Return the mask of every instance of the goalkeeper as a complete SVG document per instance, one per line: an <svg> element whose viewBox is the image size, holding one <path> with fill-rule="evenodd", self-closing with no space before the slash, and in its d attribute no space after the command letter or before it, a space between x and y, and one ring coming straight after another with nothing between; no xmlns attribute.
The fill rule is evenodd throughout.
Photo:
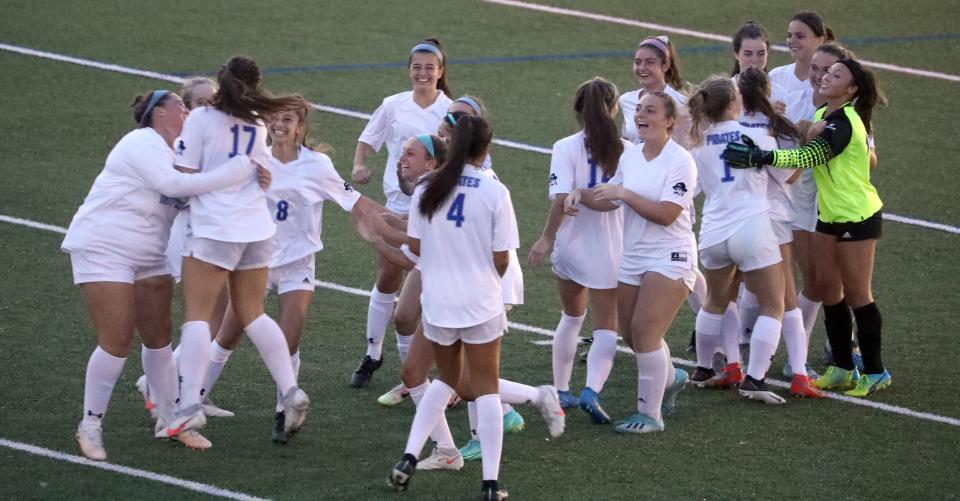
<svg viewBox="0 0 960 501"><path fill-rule="evenodd" d="M891 377L881 361L881 314L872 296L871 284L876 245L882 233L881 201L870 179L870 157L867 138L870 133L873 108L887 103L872 73L855 60L845 59L833 64L822 80L819 94L828 101L815 114L816 123L810 132L816 136L801 148L769 151L762 150L747 136L742 136L743 144L730 142L722 155L730 167L739 168L769 166L794 169L812 166L817 189L818 217L814 244L824 252L823 273L825 326L836 363L813 383L821 389L843 389L848 396L867 397L891 384ZM860 374L854 364L850 341L853 327L849 312L851 308L856 322L858 341L863 354L864 374Z"/></svg>

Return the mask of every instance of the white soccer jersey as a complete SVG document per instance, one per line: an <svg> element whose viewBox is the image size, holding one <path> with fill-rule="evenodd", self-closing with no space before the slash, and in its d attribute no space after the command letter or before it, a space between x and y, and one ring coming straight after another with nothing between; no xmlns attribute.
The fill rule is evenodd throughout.
<svg viewBox="0 0 960 501"><path fill-rule="evenodd" d="M698 167L698 185L706 196L702 211L699 244L701 250L726 241L749 216L767 212L770 206L766 196L768 175L765 171L754 169L733 169L720 158L728 142L741 140L741 135L747 134L764 150L776 149L776 141L766 133L758 134L754 130L742 126L736 121L725 121L714 124L704 132L704 142L690 151Z"/></svg>
<svg viewBox="0 0 960 501"><path fill-rule="evenodd" d="M665 226L647 220L628 206L624 206L623 253L619 268L620 274L637 275L652 266L669 265L695 269L697 265L696 239L692 229L691 211L697 182L697 167L690 153L673 140L669 140L657 157L649 161L645 158L642 147L629 148L621 157L617 172L610 183L622 185L626 189L652 201L666 201L680 205L684 209L672 224Z"/></svg>
<svg viewBox="0 0 960 501"><path fill-rule="evenodd" d="M791 169L785 169L769 167L764 168L768 174L767 195L770 206L769 212L771 220L787 223L791 222L793 218L793 209L792 205L793 185L786 182L795 172ZM762 134L771 135L769 128L769 118L761 113L742 113L739 119L740 125L756 132L749 134L752 138ZM777 144L777 148L786 149L797 147L796 142L774 138Z"/></svg>
<svg viewBox="0 0 960 501"><path fill-rule="evenodd" d="M510 260L507 269L502 278L502 293L504 305L522 305L524 302L524 283L523 275L516 249L510 249L509 254ZM485 158L481 168L483 173L488 176L499 182L499 179L492 168L492 161L489 153Z"/></svg>
<svg viewBox="0 0 960 501"><path fill-rule="evenodd" d="M479 325L504 313L501 279L494 265L492 254L498 251L508 251L519 247L519 238L515 216L509 192L503 184L484 174L479 167L466 165L457 186L429 220L419 212L418 205L424 191L424 185L419 185L414 192L408 225L408 236L420 240L420 257L419 266L422 276L421 304L424 320L432 325L449 328L464 328Z"/></svg>
<svg viewBox="0 0 960 501"><path fill-rule="evenodd" d="M201 107L193 110L185 121L177 147L176 165L209 173L217 170L233 157L244 154L264 166L268 166L270 155L266 142L267 130L261 121L251 124L226 114L212 107ZM192 236L227 242L252 242L266 240L273 236L276 227L266 206L266 197L255 178L245 184L196 196L191 199L191 224Z"/></svg>
<svg viewBox="0 0 960 501"><path fill-rule="evenodd" d="M807 80L801 80L796 77L795 71L796 63L786 65L775 68L768 73L769 78L772 84L781 87L784 97L801 90L805 87L811 87Z"/></svg>
<svg viewBox="0 0 960 501"><path fill-rule="evenodd" d="M118 142L107 157L103 171L97 177L88 195L72 220L62 247L65 252L88 251L124 256L136 263L154 263L163 259L171 224L184 202L174 197L185 197L253 179L251 167L246 157L239 157L215 174L182 174L173 169L174 152L154 129L146 127L129 132Z"/></svg>
<svg viewBox="0 0 960 501"><path fill-rule="evenodd" d="M564 217L558 229L551 258L552 265L558 274L581 285L595 289L608 289L617 287L617 272L623 248L623 214L621 210L603 212L581 206L576 217ZM559 194L568 194L575 189L588 189L609 181L614 176L606 177L602 168L589 157L585 143L585 133L581 131L558 141L553 145L549 181L549 193L551 200ZM624 140L624 149L633 147Z"/></svg>
<svg viewBox="0 0 960 501"><path fill-rule="evenodd" d="M440 91L434 103L426 108L421 108L414 100L412 90L387 97L375 111L357 141L371 145L377 152L386 143L388 154L383 181L383 190L389 201L388 208L404 212L410 209L410 198L401 192L395 166L402 152L403 143L410 137L422 133L433 133L445 115L452 100Z"/></svg>
<svg viewBox="0 0 960 501"><path fill-rule="evenodd" d="M794 221L810 231L814 231L817 217L816 186L813 174L813 169L808 168L802 170L801 174L791 187L793 206L795 211L793 217ZM814 90L809 84L802 89L790 94L787 101L786 117L796 125L801 121L813 122L816 109L813 99Z"/></svg>
<svg viewBox="0 0 960 501"><path fill-rule="evenodd" d="M624 122L622 128L622 137L633 144L640 144L642 141L639 137L634 119L636 112L636 107L641 97L644 90L641 89L628 92L621 95L619 99L619 105L623 116ZM672 88L670 85L666 85L664 92L673 98L678 105L678 114L687 114L686 106L688 98L677 90ZM679 133L686 133L683 131L676 131Z"/></svg>
<svg viewBox="0 0 960 501"><path fill-rule="evenodd" d="M297 160L284 164L271 155L270 162L272 182L267 194L267 203L278 229L273 237L276 246L270 268L277 268L324 249L321 239L323 204L326 200L334 201L345 211L350 212L361 195L340 177L327 155L301 147Z"/></svg>

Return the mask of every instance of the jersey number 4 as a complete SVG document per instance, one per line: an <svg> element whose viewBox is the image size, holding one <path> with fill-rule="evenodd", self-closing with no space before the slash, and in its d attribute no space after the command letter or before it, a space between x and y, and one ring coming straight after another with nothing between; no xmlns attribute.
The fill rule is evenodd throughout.
<svg viewBox="0 0 960 501"><path fill-rule="evenodd" d="M239 154L240 125L235 125L229 129L233 135L232 152L228 155L231 159ZM245 154L249 155L252 150L256 136L256 128L251 126L243 126L242 128L243 132L249 133L249 139L246 148Z"/></svg>
<svg viewBox="0 0 960 501"><path fill-rule="evenodd" d="M446 215L446 219L455 222L457 227L461 227L464 220L463 212L465 197L464 192L456 195L451 206Z"/></svg>

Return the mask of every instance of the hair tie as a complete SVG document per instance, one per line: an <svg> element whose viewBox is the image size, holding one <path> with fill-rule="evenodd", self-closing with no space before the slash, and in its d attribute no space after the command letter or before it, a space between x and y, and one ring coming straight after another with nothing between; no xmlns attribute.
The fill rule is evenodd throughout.
<svg viewBox="0 0 960 501"><path fill-rule="evenodd" d="M457 122L456 118L452 113L448 113L445 118L445 120L449 123L451 127L455 127Z"/></svg>
<svg viewBox="0 0 960 501"><path fill-rule="evenodd" d="M160 100L170 92L166 90L156 90L151 92L152 93L144 112L141 117L140 121L140 125L144 125L146 121L153 109Z"/></svg>
<svg viewBox="0 0 960 501"><path fill-rule="evenodd" d="M462 96L458 98L453 102L460 102L469 105L475 112L477 116L482 116L482 109L477 101L469 96Z"/></svg>
<svg viewBox="0 0 960 501"><path fill-rule="evenodd" d="M440 63L444 63L444 59L442 51L437 47L432 44L428 43L419 43L412 48L410 52L411 55L417 52L428 52L436 55L440 62Z"/></svg>
<svg viewBox="0 0 960 501"><path fill-rule="evenodd" d="M436 156L434 148L433 141L430 135L426 134L416 134L415 137L425 148L431 159L435 159Z"/></svg>

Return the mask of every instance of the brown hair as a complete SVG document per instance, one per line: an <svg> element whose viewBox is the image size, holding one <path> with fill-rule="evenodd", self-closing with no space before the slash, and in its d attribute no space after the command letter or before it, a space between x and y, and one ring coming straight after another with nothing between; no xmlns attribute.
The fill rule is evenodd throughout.
<svg viewBox="0 0 960 501"><path fill-rule="evenodd" d="M158 107L163 105L174 92L168 92L159 99L155 104L148 115L144 116L145 112L150 100L154 95L154 93L160 91L152 91L145 94L135 96L131 106L134 112L134 121L138 124L138 128L148 127L152 127L152 112Z"/></svg>
<svg viewBox="0 0 960 501"><path fill-rule="evenodd" d="M768 51L771 44L769 36L764 27L755 21L748 21L741 26L733 36L733 50L735 54L739 54L744 40L762 39ZM734 67L731 76L735 76L741 72L739 60L735 58Z"/></svg>
<svg viewBox="0 0 960 501"><path fill-rule="evenodd" d="M440 67L443 71L441 76L438 80L437 84L437 88L441 90L446 96L452 99L453 95L448 82L448 78L447 55L443 48L439 39L430 36L417 44L428 44L433 46L440 51L441 57L438 57ZM408 68L412 61L413 53L422 53L435 54L432 52L425 50L419 50L412 52L408 60Z"/></svg>
<svg viewBox="0 0 960 501"><path fill-rule="evenodd" d="M742 98L743 112L760 113L767 117L769 121L768 127L773 136L779 140L791 141L795 143L801 141L801 135L798 129L788 120L774 110L769 100L771 89L771 83L766 73L758 68L748 68L738 77L738 85Z"/></svg>
<svg viewBox="0 0 960 501"><path fill-rule="evenodd" d="M334 150L329 144L323 143L316 143L309 140L309 112L312 106L305 98L298 94L288 96L294 104L281 111L289 111L296 114L300 123L303 127L303 135L299 141L301 146L320 153L329 154ZM272 146L272 140L268 133L266 141L268 146Z"/></svg>
<svg viewBox="0 0 960 501"><path fill-rule="evenodd" d="M857 60L851 58L849 59L842 59L837 62L849 68L858 91L853 95L853 102L854 108L863 121L867 134L872 134L872 113L875 107L880 106L885 106L888 102L877 81L873 73L869 70L863 67Z"/></svg>
<svg viewBox="0 0 960 501"><path fill-rule="evenodd" d="M612 176L616 171L620 156L623 152L624 147L620 137L620 131L610 112L617 104L619 95L616 86L612 83L600 77L595 77L580 85L576 93L574 108L577 115L577 120L584 129L586 149L589 155L602 169L606 176Z"/></svg>
<svg viewBox="0 0 960 501"><path fill-rule="evenodd" d="M661 98L664 102L665 106L666 117L674 119L674 124L668 127L668 133L671 133L676 125L679 114L678 113L676 102L670 95L662 91L655 91L644 95L649 95Z"/></svg>
<svg viewBox="0 0 960 501"><path fill-rule="evenodd" d="M695 146L701 144L704 130L708 128L710 124L720 121L727 109L736 97L734 85L729 78L721 75L715 75L707 78L691 96L687 104L692 120L690 135L691 145Z"/></svg>
<svg viewBox="0 0 960 501"><path fill-rule="evenodd" d="M191 103L193 96L194 89L199 86L204 84L208 84L214 87L215 91L218 87L217 82L210 78L198 76L194 76L187 79L181 88L180 94L188 111L192 109Z"/></svg>
<svg viewBox="0 0 960 501"><path fill-rule="evenodd" d="M808 26L815 36L820 37L824 37L824 41L834 41L835 37L833 31L828 27L826 25L823 18L815 12L811 11L802 11L794 15L791 19L791 21L799 21Z"/></svg>
<svg viewBox="0 0 960 501"><path fill-rule="evenodd" d="M217 76L218 90L214 98L213 107L227 114L249 123L254 124L264 116L278 111L296 108L302 99L298 96L275 96L259 88L261 77L261 71L256 62L246 56L234 56L223 65Z"/></svg>
<svg viewBox="0 0 960 501"><path fill-rule="evenodd" d="M853 52L836 42L826 42L818 47L814 52L822 52L834 56L839 60L856 58Z"/></svg>
<svg viewBox="0 0 960 501"><path fill-rule="evenodd" d="M478 158L487 151L492 138L492 131L487 121L481 117L464 115L457 120L452 139L448 149L446 162L430 176L424 179L427 183L417 210L429 220L446 200L458 184L464 167L468 160Z"/></svg>
<svg viewBox="0 0 960 501"><path fill-rule="evenodd" d="M665 82L678 91L682 91L684 86L679 61L676 50L674 46L668 37L662 35L655 37L649 37L640 43L635 51L641 48L649 48L658 56L662 63L669 63L669 67L665 74ZM667 51L665 52L654 42L650 42L651 38L667 46Z"/></svg>

